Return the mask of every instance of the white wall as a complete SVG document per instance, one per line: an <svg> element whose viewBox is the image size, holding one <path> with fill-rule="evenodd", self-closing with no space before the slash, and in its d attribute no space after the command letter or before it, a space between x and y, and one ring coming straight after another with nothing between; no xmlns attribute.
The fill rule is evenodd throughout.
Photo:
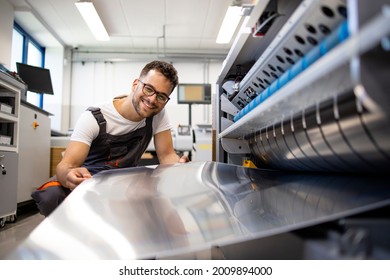
<svg viewBox="0 0 390 280"><path fill-rule="evenodd" d="M51 121L51 128L57 131L62 131L62 97L63 89L64 65L64 47L46 47L45 56L45 68L49 68L53 87L54 95L50 95L44 94L44 104L43 109L51 113L53 115L50 117Z"/></svg>
<svg viewBox="0 0 390 280"><path fill-rule="evenodd" d="M14 11L12 6L5 0L0 0L0 64L5 65L9 70L10 68L11 61L12 41L13 24L14 16Z"/></svg>
<svg viewBox="0 0 390 280"><path fill-rule="evenodd" d="M72 65L71 85L70 118L69 128L72 129L81 113L89 106L106 101L116 96L129 93L133 80L138 78L141 70L150 60L146 61L124 62L74 62ZM177 62L173 63L179 74L179 83L212 83L212 93L215 93L215 84L222 65L222 61L209 63L201 62ZM180 124L185 125L189 123L189 106L185 104L177 104L177 92L176 88L171 95L171 99L166 106L173 127L177 127ZM192 125L201 124L211 124L212 120L211 105L192 105Z"/></svg>

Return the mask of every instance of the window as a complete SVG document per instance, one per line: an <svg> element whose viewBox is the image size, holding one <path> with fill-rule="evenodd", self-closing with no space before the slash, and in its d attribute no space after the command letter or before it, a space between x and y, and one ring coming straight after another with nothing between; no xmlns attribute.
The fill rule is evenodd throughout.
<svg viewBox="0 0 390 280"><path fill-rule="evenodd" d="M12 71L16 71L16 63L19 62L30 65L40 67L44 67L44 59L45 49L41 46L25 31L15 22L14 25L12 44L11 70ZM27 92L27 102L35 105L41 108L43 107L43 95L32 92Z"/></svg>
<svg viewBox="0 0 390 280"><path fill-rule="evenodd" d="M23 52L24 40L23 35L18 32L18 31L14 29L13 31L12 44L12 48L11 67L11 71L15 71L16 73L16 62L22 62L23 60Z"/></svg>

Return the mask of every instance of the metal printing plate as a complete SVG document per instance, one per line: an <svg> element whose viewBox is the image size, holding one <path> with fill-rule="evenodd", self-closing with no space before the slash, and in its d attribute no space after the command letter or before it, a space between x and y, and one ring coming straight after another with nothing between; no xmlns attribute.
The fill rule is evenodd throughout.
<svg viewBox="0 0 390 280"><path fill-rule="evenodd" d="M261 170L214 162L191 162L186 164L151 166L103 172L84 182L47 218L43 221L15 251L9 255L9 259L131 259L180 258L200 258L195 253L216 246L228 245L269 236L314 225L385 206L390 205L390 192L389 183L377 176L364 177L357 174L352 176L340 175L320 175Z"/></svg>

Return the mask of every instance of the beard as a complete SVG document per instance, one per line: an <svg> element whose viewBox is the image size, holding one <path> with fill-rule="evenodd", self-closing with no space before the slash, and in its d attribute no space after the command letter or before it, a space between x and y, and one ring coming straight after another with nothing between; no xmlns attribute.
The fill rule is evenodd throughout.
<svg viewBox="0 0 390 280"><path fill-rule="evenodd" d="M159 113L162 109L157 106L149 101L146 97L133 95L132 102L134 108L136 112L140 117L145 118L149 117L154 116Z"/></svg>

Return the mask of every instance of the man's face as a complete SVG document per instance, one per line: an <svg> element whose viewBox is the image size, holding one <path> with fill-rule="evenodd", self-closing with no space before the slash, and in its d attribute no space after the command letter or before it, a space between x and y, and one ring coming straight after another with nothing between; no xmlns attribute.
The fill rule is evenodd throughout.
<svg viewBox="0 0 390 280"><path fill-rule="evenodd" d="M172 88L170 81L165 78L162 74L154 70L150 70L146 76L141 77L133 82L133 96L132 101L134 108L136 112L140 117L145 118L158 114L165 106L166 103L161 101L161 95L159 99L158 96L162 94L167 96L167 97L171 94ZM153 93L153 89L156 93L150 96L144 93L150 92L150 89Z"/></svg>

